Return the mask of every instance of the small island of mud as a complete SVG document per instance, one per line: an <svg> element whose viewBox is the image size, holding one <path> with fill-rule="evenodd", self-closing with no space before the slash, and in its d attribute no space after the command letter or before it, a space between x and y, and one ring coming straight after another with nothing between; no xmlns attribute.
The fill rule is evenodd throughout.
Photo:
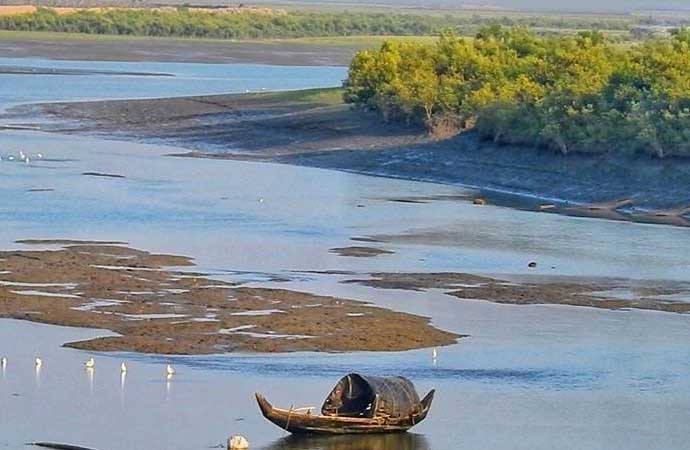
<svg viewBox="0 0 690 450"><path fill-rule="evenodd" d="M483 300L499 303L519 305L551 304L609 309L637 309L681 313L690 313L690 284L681 282L643 281L623 279L566 277L560 276L515 276L505 279L461 273L371 273L367 279L349 279L342 282L363 285L383 289L417 290L440 289L450 295L460 299Z"/></svg>
<svg viewBox="0 0 690 450"><path fill-rule="evenodd" d="M85 176L99 177L108 178L117 178L121 179L126 178L125 176L117 174L113 174L97 172L83 172L82 175Z"/></svg>
<svg viewBox="0 0 690 450"><path fill-rule="evenodd" d="M129 351L165 354L204 354L226 352L355 351L395 351L453 344L460 336L434 328L426 318L379 308L368 303L278 289L249 288L207 278L204 274L181 269L194 265L188 257L156 254L111 243L81 242L70 240L23 240L24 244L61 245L57 250L28 250L0 252L0 317L19 319L51 324L107 329L116 332L118 336L65 344L71 347L101 351Z"/></svg>
<svg viewBox="0 0 690 450"><path fill-rule="evenodd" d="M373 247L355 246L348 246L350 247L346 247L332 248L329 252L338 254L339 256L352 257L375 257L377 256L395 254L391 251Z"/></svg>
<svg viewBox="0 0 690 450"><path fill-rule="evenodd" d="M23 66L5 66L0 68L0 74L17 75L50 75L54 76L58 75L65 76L93 75L108 76L143 76L170 77L174 76L168 73L148 72L117 71L111 70L76 69L62 68L31 67Z"/></svg>

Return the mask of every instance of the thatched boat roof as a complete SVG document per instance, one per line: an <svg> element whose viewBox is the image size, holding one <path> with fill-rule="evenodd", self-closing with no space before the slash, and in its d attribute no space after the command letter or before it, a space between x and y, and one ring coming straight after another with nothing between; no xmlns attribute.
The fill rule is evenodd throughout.
<svg viewBox="0 0 690 450"><path fill-rule="evenodd" d="M419 412L422 408L419 397L412 382L403 377L378 377L368 376L352 373L342 378L336 385L326 399L322 407L322 414L329 415L360 417L370 417L387 416L395 418L406 417Z"/></svg>

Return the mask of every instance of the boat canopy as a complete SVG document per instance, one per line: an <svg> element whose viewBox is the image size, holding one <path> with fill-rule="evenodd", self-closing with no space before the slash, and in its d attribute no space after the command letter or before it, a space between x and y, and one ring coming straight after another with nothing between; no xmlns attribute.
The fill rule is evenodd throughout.
<svg viewBox="0 0 690 450"><path fill-rule="evenodd" d="M325 401L322 407L322 414L331 416L366 417L390 416L395 418L408 416L419 412L422 407L417 393L412 382L403 377L372 377L353 373L344 377L338 382Z"/></svg>

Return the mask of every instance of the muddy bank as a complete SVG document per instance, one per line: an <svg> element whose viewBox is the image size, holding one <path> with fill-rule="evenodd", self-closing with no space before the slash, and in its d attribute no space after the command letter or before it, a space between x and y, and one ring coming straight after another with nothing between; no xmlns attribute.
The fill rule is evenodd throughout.
<svg viewBox="0 0 690 450"><path fill-rule="evenodd" d="M358 148L370 150L428 142L428 138L416 129L400 125L383 123L373 114L355 113L341 101L341 91L337 89L314 89L294 92L235 94L169 98L28 105L12 108L7 116L27 120L38 114L54 120L52 125L43 124L43 129L63 133L83 133L101 135L114 135L119 138L161 142L182 148L177 156L275 161L288 161L293 156L308 153Z"/></svg>
<svg viewBox="0 0 690 450"><path fill-rule="evenodd" d="M119 336L66 344L76 348L103 351L129 351L165 354L202 354L228 352L355 351L394 351L453 344L459 336L433 328L426 318L379 308L363 302L308 294L286 290L250 288L210 279L201 273L171 268L194 265L188 257L155 254L111 243L26 240L25 243L62 246L56 250L25 250L0 252L0 317L20 319L52 324L114 330Z"/></svg>
<svg viewBox="0 0 690 450"><path fill-rule="evenodd" d="M592 217L687 226L690 198L687 187L690 182L690 160L677 158L657 159L645 156L595 155L558 155L545 150L497 145L480 141L471 132L440 142L432 142L365 153L352 149L330 152L294 155L290 162L310 166L346 170L362 173L462 185L475 187L491 203L502 205L518 202L523 207L543 212Z"/></svg>
<svg viewBox="0 0 690 450"><path fill-rule="evenodd" d="M173 76L172 74L151 72L133 72L121 71L99 70L71 69L63 69L43 68L24 66L2 66L0 69L0 74L19 75L61 75L68 76L91 75L114 76L154 76L158 77L165 76Z"/></svg>
<svg viewBox="0 0 690 450"><path fill-rule="evenodd" d="M109 37L61 34L57 33L0 33L0 57L19 58L42 58L60 60L97 61L221 63L250 63L280 65L331 66L348 65L353 55L360 49L359 45L325 46L314 44L285 41L247 42L161 38L125 37Z"/></svg>
<svg viewBox="0 0 690 450"><path fill-rule="evenodd" d="M543 212L610 219L689 226L690 198L686 187L690 184L690 161L683 159L655 159L647 156L577 155L562 156L544 150L495 145L480 141L470 132L445 140L433 140L419 129L401 124L386 123L374 114L355 110L342 103L336 90L311 90L287 93L206 96L150 100L108 101L69 104L61 103L14 108L9 115L19 118L39 114L58 120L45 129L66 133L86 133L165 143L184 148L176 156L269 161L334 169L374 175L461 185L473 187L482 204L496 204ZM407 202L426 202L440 199L396 199Z"/></svg>
<svg viewBox="0 0 690 450"><path fill-rule="evenodd" d="M384 289L422 290L433 289L441 289L449 295L462 299L483 300L499 303L519 305L547 304L591 307L607 309L638 309L680 313L690 313L690 284L678 282L661 282L618 279L591 279L537 275L533 276L514 276L504 279L460 273L373 273L367 278L352 278L342 282Z"/></svg>

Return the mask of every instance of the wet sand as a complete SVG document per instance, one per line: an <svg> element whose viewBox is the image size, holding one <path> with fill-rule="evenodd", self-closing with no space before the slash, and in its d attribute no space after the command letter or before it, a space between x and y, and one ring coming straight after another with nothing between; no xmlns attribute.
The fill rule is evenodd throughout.
<svg viewBox="0 0 690 450"><path fill-rule="evenodd" d="M461 336L432 327L426 318L375 307L368 303L279 289L252 288L210 279L202 273L171 268L194 267L191 259L182 256L155 254L111 243L25 240L24 244L61 245L57 250L25 250L0 252L0 317L19 319L51 324L112 330L120 335L65 344L74 348L102 351L130 351L161 354L205 354L230 352L355 351L396 351L453 344Z"/></svg>
<svg viewBox="0 0 690 450"><path fill-rule="evenodd" d="M372 273L368 279L351 278L342 282L348 284L356 284L383 289L419 290L440 289L459 299L484 300L496 303L519 305L549 304L588 307L607 309L635 309L682 313L690 313L690 284L681 282L645 281L618 279L563 277L539 275L529 276L514 276L498 278L461 273Z"/></svg>

